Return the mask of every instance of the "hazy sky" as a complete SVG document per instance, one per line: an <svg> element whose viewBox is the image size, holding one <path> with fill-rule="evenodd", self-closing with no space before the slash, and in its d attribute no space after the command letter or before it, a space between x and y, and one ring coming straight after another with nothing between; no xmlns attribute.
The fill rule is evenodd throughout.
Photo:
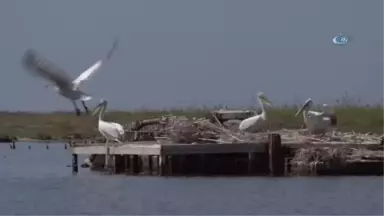
<svg viewBox="0 0 384 216"><path fill-rule="evenodd" d="M131 109L143 107L156 108L194 105L199 106L204 105L227 104L231 106L248 106L256 101L252 99L257 91L263 91L274 104L299 103L311 96L316 103L333 101L347 91L351 95L360 97L365 103L379 102L383 97L383 0L187 0L64 0L0 0L0 24L1 28L0 47L1 64L0 95L1 99L0 110L30 110L35 111L74 110L70 102L44 86L45 81L31 76L21 67L20 60L26 48L33 48L68 72L74 78L96 61L105 55L115 36L120 36L120 45L113 59L82 86L82 90L95 97L89 103L92 107L103 97L108 100L110 109ZM354 38L347 46L337 46L332 43L332 38L342 32Z"/></svg>

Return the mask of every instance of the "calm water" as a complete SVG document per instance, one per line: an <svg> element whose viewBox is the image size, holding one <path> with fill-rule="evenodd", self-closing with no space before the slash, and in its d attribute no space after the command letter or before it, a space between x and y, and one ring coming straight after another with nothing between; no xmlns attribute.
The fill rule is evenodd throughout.
<svg viewBox="0 0 384 216"><path fill-rule="evenodd" d="M11 150L8 144L0 144L0 214L87 214L91 215L114 214L212 214L220 215L225 214L342 214L353 215L372 214L383 215L383 177L285 178L171 178L149 177L107 176L102 174L94 173L82 168L77 176L72 176L71 168L66 166L72 162L69 152L61 144L51 144L49 150L45 149L45 144L31 144L31 150L26 143L20 143L15 150Z"/></svg>

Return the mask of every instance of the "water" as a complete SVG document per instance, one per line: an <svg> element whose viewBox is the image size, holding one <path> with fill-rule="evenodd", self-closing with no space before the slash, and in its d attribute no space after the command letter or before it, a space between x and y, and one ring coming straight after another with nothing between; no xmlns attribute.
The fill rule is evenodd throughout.
<svg viewBox="0 0 384 216"><path fill-rule="evenodd" d="M31 144L30 151L27 143L20 143L15 150L11 150L8 144L0 144L0 214L50 214L54 215L67 214L86 214L90 215L113 214L160 214L164 215L185 214L193 215L208 214L222 215L227 214L308 214L379 215L383 215L383 177L377 177L272 178L263 177L247 178L174 178L146 177L131 177L120 175L108 176L80 168L78 176L72 176L71 168L66 166L72 162L69 152L61 144L51 144L49 150L45 149L45 144ZM80 163L85 158L80 158Z"/></svg>

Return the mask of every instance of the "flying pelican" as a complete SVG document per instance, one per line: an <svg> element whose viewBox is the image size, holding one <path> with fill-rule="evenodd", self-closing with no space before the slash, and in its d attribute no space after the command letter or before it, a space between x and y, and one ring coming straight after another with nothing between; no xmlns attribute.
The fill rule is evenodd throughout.
<svg viewBox="0 0 384 216"><path fill-rule="evenodd" d="M307 99L303 106L299 109L295 116L298 116L302 111L303 113L304 122L309 132L316 134L322 134L327 132L329 128L336 125L337 123L337 119L332 108L328 105L327 104L323 104L323 112L320 112L309 110L310 106L313 105L312 99L310 98L308 99Z"/></svg>
<svg viewBox="0 0 384 216"><path fill-rule="evenodd" d="M271 105L271 103L267 97L261 92L260 92L256 95L258 95L258 101L261 107L262 111L262 113L261 114L250 117L243 120L241 122L239 126L239 130L252 133L257 132L261 130L265 124L267 120L267 116L266 111L264 105L272 106Z"/></svg>
<svg viewBox="0 0 384 216"><path fill-rule="evenodd" d="M122 144L121 139L125 133L123 126L117 123L113 122L107 122L103 120L104 113L107 107L108 102L106 100L102 99L101 100L101 101L95 108L92 113L92 115L95 115L98 111L99 115L98 124L98 129L101 134L106 138L106 142L105 145L106 151L105 168L108 168L109 159L108 150L107 152L108 146L108 142L111 141L115 141Z"/></svg>
<svg viewBox="0 0 384 216"><path fill-rule="evenodd" d="M25 68L31 72L32 72L51 82L51 84L46 85L46 87L53 86L54 90L58 93L71 101L76 111L76 115L80 116L81 112L76 103L77 99L81 101L86 113L88 113L88 108L84 102L92 99L91 96L83 92L79 88L84 81L89 79L94 73L100 69L104 62L104 60L100 60L96 62L82 73L75 79L72 80L65 71L56 66L51 62L39 55L36 51L32 49L27 49L23 57L22 62ZM117 46L118 41L117 38L114 42L112 47L109 51L106 56L105 61L110 59L112 57L113 53Z"/></svg>

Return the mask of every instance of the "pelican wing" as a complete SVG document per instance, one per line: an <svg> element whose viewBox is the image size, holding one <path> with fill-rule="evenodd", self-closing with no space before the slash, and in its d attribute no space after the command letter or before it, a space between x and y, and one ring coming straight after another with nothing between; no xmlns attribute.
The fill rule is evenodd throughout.
<svg viewBox="0 0 384 216"><path fill-rule="evenodd" d="M90 78L94 73L100 69L103 64L103 60L99 60L90 67L87 69L74 80L73 81L72 83L74 87L74 89L78 89L81 83ZM113 55L114 51L116 48L118 44L118 40L116 39L113 44L111 49L108 52L105 58L106 61L110 59Z"/></svg>
<svg viewBox="0 0 384 216"><path fill-rule="evenodd" d="M309 114L307 115L314 116L322 116L323 114L323 112L311 111L306 112Z"/></svg>
<svg viewBox="0 0 384 216"><path fill-rule="evenodd" d="M110 124L114 126L117 131L118 131L121 136L124 135L125 131L122 125L121 125L117 123L111 122Z"/></svg>
<svg viewBox="0 0 384 216"><path fill-rule="evenodd" d="M96 71L100 69L102 65L102 60L98 61L86 70L78 77L72 82L73 85L75 89L78 89L80 85L83 81L88 80Z"/></svg>
<svg viewBox="0 0 384 216"><path fill-rule="evenodd" d="M257 131L261 129L265 121L262 117L261 115L256 115L243 120L241 122L239 125L239 129L240 131L253 132Z"/></svg>
<svg viewBox="0 0 384 216"><path fill-rule="evenodd" d="M108 139L114 140L120 142L121 142L120 140L123 136L125 131L121 125L113 122L106 122L102 121L101 124L99 121L99 130L103 136L107 138Z"/></svg>
<svg viewBox="0 0 384 216"><path fill-rule="evenodd" d="M64 87L64 88L72 85L71 83L71 79L64 70L61 69L48 60L38 54L35 50L29 49L25 52L25 53L22 60L22 63L25 68L31 72L55 84L60 87Z"/></svg>

